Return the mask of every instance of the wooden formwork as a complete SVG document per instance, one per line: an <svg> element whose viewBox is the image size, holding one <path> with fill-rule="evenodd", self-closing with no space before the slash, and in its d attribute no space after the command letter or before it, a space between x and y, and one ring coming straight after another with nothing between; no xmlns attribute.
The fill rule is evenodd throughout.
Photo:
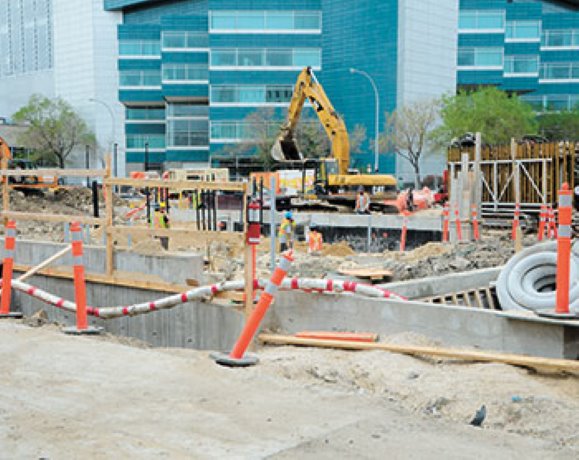
<svg viewBox="0 0 579 460"><path fill-rule="evenodd" d="M524 213L538 213L541 204L556 204L558 191L563 183L567 182L572 189L575 185L575 173L576 151L579 145L568 142L542 143L519 143L514 142L510 145L481 147L480 165L482 185L481 204L483 212L495 212L503 210L513 210L515 204L518 200ZM475 168L475 147L474 147L452 148L448 150L448 166L452 177L461 170L461 154L468 154L469 168Z"/></svg>

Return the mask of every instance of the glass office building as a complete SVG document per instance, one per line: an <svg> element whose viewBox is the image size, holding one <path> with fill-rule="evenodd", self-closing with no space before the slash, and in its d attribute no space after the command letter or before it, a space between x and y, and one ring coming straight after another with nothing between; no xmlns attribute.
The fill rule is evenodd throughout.
<svg viewBox="0 0 579 460"><path fill-rule="evenodd" d="M458 5L440 6L435 0L360 0L354 4L340 0L250 0L242 2L233 0L104 0L105 10L122 12L122 23L118 28L119 99L125 107L127 170L140 170L146 161L150 167L186 167L218 165L216 158L224 158L229 147L255 135L245 118L256 111L269 110L271 129L277 130L291 98L294 84L301 69L307 65L313 68L338 112L342 114L351 132L357 124L365 126L369 140L375 136L375 93L369 80L350 72L350 67L366 72L376 84L380 108L379 127L383 130L385 112L390 112L401 103L454 90L456 83L456 28ZM366 142L362 152L352 157L352 166L361 168L373 163L372 142ZM394 173L397 167L394 156L381 155L380 170ZM440 20L425 28L433 16ZM306 106L305 112L315 118L311 108ZM436 63L438 67L433 73L432 66Z"/></svg>
<svg viewBox="0 0 579 460"><path fill-rule="evenodd" d="M575 108L579 100L579 1L461 0L459 17L458 82L459 87L468 87L482 85L495 85L506 91L518 93L538 111L563 110Z"/></svg>

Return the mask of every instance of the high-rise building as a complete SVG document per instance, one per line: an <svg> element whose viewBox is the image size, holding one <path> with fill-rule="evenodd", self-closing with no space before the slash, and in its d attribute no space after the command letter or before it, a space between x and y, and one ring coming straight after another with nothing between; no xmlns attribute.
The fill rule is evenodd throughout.
<svg viewBox="0 0 579 460"><path fill-rule="evenodd" d="M0 117L8 118L28 101L31 95L38 93L50 98L61 97L72 105L95 133L100 146L98 152L90 154L90 167L101 167L104 151L112 152L114 143L120 144L117 173L124 174L124 108L118 101L117 45L116 28L121 18L119 13L104 12L102 0L0 0ZM84 145L70 161L77 166L85 166Z"/></svg>
<svg viewBox="0 0 579 460"><path fill-rule="evenodd" d="M379 106L379 131L383 133L386 113L403 104L455 91L456 84L456 47L458 3L429 0L360 0L354 3L337 0L250 0L242 2L231 0L104 0L105 10L122 13L122 24L118 26L119 74L119 98L126 110L127 169L140 170L144 165L183 166L207 165L217 157L223 158L227 148L253 135L246 117L257 111L267 111L272 129L277 129L291 98L293 86L303 66L312 66L337 110L342 114L350 131L357 125L365 126L368 138L374 138L376 92ZM366 142L361 154L353 155L352 166L365 169L374 165L373 142ZM403 174L409 170L392 155L381 155L380 171ZM443 168L439 160L429 168L438 172Z"/></svg>
<svg viewBox="0 0 579 460"><path fill-rule="evenodd" d="M484 85L494 85L506 91L518 93L538 111L573 109L579 101L579 1L460 0L458 64L458 87L468 87Z"/></svg>

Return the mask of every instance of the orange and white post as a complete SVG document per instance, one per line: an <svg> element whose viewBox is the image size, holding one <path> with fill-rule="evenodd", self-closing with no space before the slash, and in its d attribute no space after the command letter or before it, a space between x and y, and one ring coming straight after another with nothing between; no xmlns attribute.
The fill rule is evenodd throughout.
<svg viewBox="0 0 579 460"><path fill-rule="evenodd" d="M556 288L556 305L555 314L569 314L569 295L570 273L571 244L572 204L572 192L569 188L568 184L564 183L559 191L559 205L558 209L559 217L559 225L557 241L557 265Z"/></svg>
<svg viewBox="0 0 579 460"><path fill-rule="evenodd" d="M14 221L8 221L5 231L5 249L3 261L3 274L2 289L0 303L0 318L17 318L22 317L22 313L18 312L11 312L11 303L12 287L13 269L15 248L16 232L16 225Z"/></svg>
<svg viewBox="0 0 579 460"><path fill-rule="evenodd" d="M450 211L449 204L447 201L444 205L443 212L443 222L442 241L444 242L448 242L449 240L449 233L450 215Z"/></svg>
<svg viewBox="0 0 579 460"><path fill-rule="evenodd" d="M479 224L477 214L477 205L472 203L471 208L471 220L473 232L473 237L474 241L478 241L480 238Z"/></svg>
<svg viewBox="0 0 579 460"><path fill-rule="evenodd" d="M512 230L511 237L512 241L515 241L517 237L517 230L519 226L520 220L520 203L516 202L518 203L515 204L514 217L512 224Z"/></svg>
<svg viewBox="0 0 579 460"><path fill-rule="evenodd" d="M404 212L403 213L403 217L401 233L400 246L400 252L404 252L405 250L407 237L408 217L408 212L406 211Z"/></svg>
<svg viewBox="0 0 579 460"><path fill-rule="evenodd" d="M547 206L543 204L542 203L540 210L540 217L538 229L537 238L538 241L542 241L544 236L547 218Z"/></svg>
<svg viewBox="0 0 579 460"><path fill-rule="evenodd" d="M246 354L246 351L254 337L264 317L289 269L293 260L291 251L285 253L281 256L280 261L261 295L259 300L244 327L232 350L229 354L217 353L211 355L214 360L219 364L232 367L244 367L256 364L258 360L256 356Z"/></svg>
<svg viewBox="0 0 579 460"><path fill-rule="evenodd" d="M456 235L457 241L462 241L462 230L460 218L459 211L458 203L455 203L455 210L454 208L455 219Z"/></svg>
<svg viewBox="0 0 579 460"><path fill-rule="evenodd" d="M89 327L87 318L86 291L85 273L84 269L83 256L82 236L81 229L79 222L73 222L70 227L72 238L72 247L73 267L76 309L76 327L63 328L64 332L70 334L99 334L102 328Z"/></svg>

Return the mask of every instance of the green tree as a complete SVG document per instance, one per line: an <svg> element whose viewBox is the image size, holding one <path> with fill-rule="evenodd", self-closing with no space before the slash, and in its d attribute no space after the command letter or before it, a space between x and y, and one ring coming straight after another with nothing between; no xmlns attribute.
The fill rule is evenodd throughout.
<svg viewBox="0 0 579 460"><path fill-rule="evenodd" d="M552 141L565 140L575 141L579 140L579 109L577 108L571 111L566 111L547 113L538 115L539 131L543 136Z"/></svg>
<svg viewBox="0 0 579 460"><path fill-rule="evenodd" d="M453 138L458 138L469 132L481 132L485 142L489 144L504 144L509 143L511 138L519 138L526 134L535 134L537 127L536 118L531 106L525 103L517 95L510 95L494 87L485 87L470 93L463 91L456 95L443 97L443 107L441 111L442 124L436 131L435 135L438 142L442 145L448 145Z"/></svg>
<svg viewBox="0 0 579 460"><path fill-rule="evenodd" d="M367 139L367 131L365 126L360 124L355 124L353 131L349 134L350 152L353 154L359 154L363 152L363 146Z"/></svg>
<svg viewBox="0 0 579 460"><path fill-rule="evenodd" d="M394 152L409 162L414 171L416 188L420 187L421 176L420 171L420 163L422 158L429 150L432 145L432 137L435 126L439 119L440 111L440 100L435 99L418 101L399 108L387 117L385 133L380 136L380 144L386 152Z"/></svg>
<svg viewBox="0 0 579 460"><path fill-rule="evenodd" d="M27 104L14 114L13 118L16 122L25 124L29 127L21 136L21 141L24 145L28 145L36 151L38 157L50 164L55 164L64 169L67 159L76 147L82 145L96 145L95 137L84 121L73 109L69 104L60 98L50 99L40 95L32 95Z"/></svg>

